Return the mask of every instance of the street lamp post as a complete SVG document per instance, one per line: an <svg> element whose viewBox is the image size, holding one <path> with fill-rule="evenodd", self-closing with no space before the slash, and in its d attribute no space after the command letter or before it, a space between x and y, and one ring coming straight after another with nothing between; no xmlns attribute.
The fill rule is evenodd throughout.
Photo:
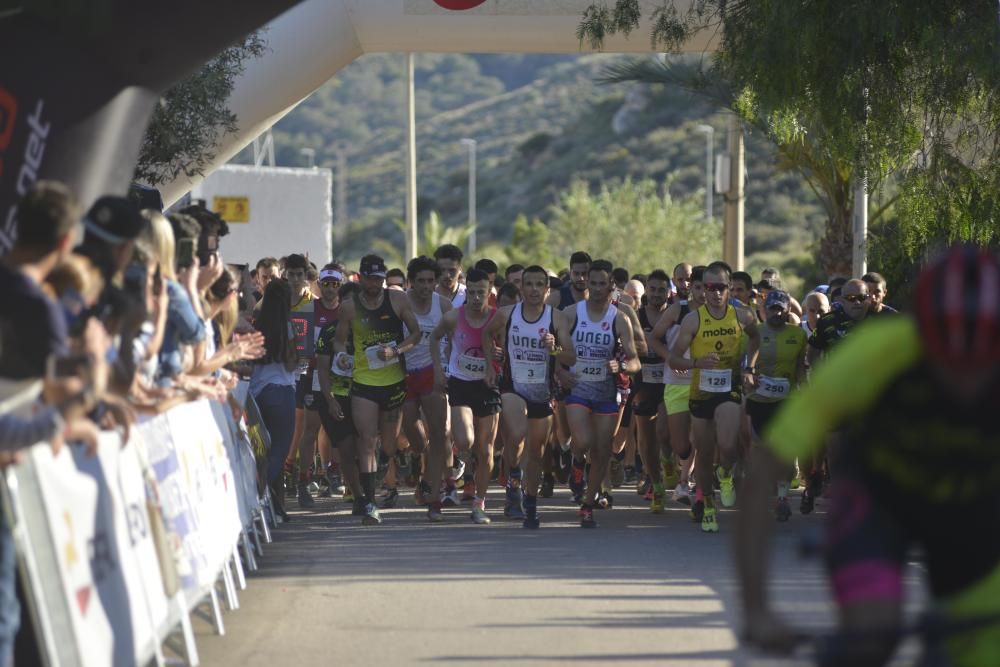
<svg viewBox="0 0 1000 667"><path fill-rule="evenodd" d="M706 124L699 124L696 128L697 133L702 133L706 135L706 184L705 199L706 221L711 221L713 217L713 158L714 136L714 128Z"/></svg>
<svg viewBox="0 0 1000 667"><path fill-rule="evenodd" d="M469 138L464 138L460 140L461 144L468 148L468 154L469 164L468 168L469 174L468 197L469 222L471 229L468 241L468 252L470 255L475 252L477 245L477 222L476 199L476 178L477 140Z"/></svg>

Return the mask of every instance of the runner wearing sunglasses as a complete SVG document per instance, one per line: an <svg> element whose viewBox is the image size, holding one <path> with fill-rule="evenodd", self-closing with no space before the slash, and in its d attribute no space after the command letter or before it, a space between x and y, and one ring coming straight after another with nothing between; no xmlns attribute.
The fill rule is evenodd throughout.
<svg viewBox="0 0 1000 667"><path fill-rule="evenodd" d="M742 390L744 382L752 383L753 366L757 357L760 339L755 316L748 310L736 308L729 303L730 272L722 266L712 265L704 272L703 281L707 303L684 317L678 336L670 350L669 363L674 370L691 370L689 407L697 456L695 466L697 489L691 516L701 522L703 532L719 532L714 499L713 465L716 445L719 449L721 465L718 470L722 503L726 508L735 505L736 497L732 471L738 452L739 432L742 415ZM744 331L747 337L746 351L750 364L744 372L741 367Z"/></svg>

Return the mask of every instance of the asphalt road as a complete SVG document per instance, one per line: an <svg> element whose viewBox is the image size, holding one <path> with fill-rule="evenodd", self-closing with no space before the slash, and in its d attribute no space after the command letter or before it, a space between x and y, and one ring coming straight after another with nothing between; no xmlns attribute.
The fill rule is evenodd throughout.
<svg viewBox="0 0 1000 667"><path fill-rule="evenodd" d="M614 510L598 512L597 530L580 529L566 489L539 504L542 528L531 532L502 517L502 490L492 491L486 508L495 522L487 527L471 524L468 507L446 509L446 523L430 524L407 492L398 509L385 511L380 527L363 527L343 501L318 499L314 510L298 511L295 499L287 500L294 520L279 527L240 599L241 609L225 613L226 636L216 636L205 621L194 621L203 665L323 665L494 664L517 665L598 664L713 666L809 665L805 659L779 660L740 648L738 598L730 555L733 512L721 512L719 534L703 534L682 505L669 503L665 514L652 515L630 487L616 491ZM820 528L826 502L820 501L814 514L804 517L796 512L789 523L780 525L775 545L773 596L781 610L805 627L829 627L834 617L820 563L799 558L796 548L804 533ZM913 599L921 598L919 570L913 567L908 578ZM898 664L907 664L913 650L904 649Z"/></svg>

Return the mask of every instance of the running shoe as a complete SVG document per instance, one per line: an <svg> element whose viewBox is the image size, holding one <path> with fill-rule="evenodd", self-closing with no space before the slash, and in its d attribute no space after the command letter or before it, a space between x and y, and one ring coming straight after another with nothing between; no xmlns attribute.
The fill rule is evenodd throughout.
<svg viewBox="0 0 1000 667"><path fill-rule="evenodd" d="M346 502L354 502L354 497L352 491L348 488L346 488L343 494L343 500Z"/></svg>
<svg viewBox="0 0 1000 667"><path fill-rule="evenodd" d="M792 511L788 501L787 497L777 498L775 509L775 517L778 522L787 522L790 518L792 514Z"/></svg>
<svg viewBox="0 0 1000 667"><path fill-rule="evenodd" d="M719 527L717 519L717 510L713 507L706 507L701 521L701 528L703 532L715 533L719 533Z"/></svg>
<svg viewBox="0 0 1000 667"><path fill-rule="evenodd" d="M557 455L558 463L556 470L556 475L560 484L564 484L568 482L573 469L572 460L572 450L568 449L564 451L557 446L558 451Z"/></svg>
<svg viewBox="0 0 1000 667"><path fill-rule="evenodd" d="M634 466L626 465L624 469L625 483L628 484L635 483L637 479L637 475L636 470Z"/></svg>
<svg viewBox="0 0 1000 667"><path fill-rule="evenodd" d="M463 478L465 471L466 467L464 461L456 457L454 461L454 465L451 471L452 473L452 478L457 480Z"/></svg>
<svg viewBox="0 0 1000 667"><path fill-rule="evenodd" d="M414 493L414 501L415 505L420 506L428 505L433 494L431 487L426 481L421 480Z"/></svg>
<svg viewBox="0 0 1000 667"><path fill-rule="evenodd" d="M389 488L382 503L382 509L394 508L396 506L399 496L397 488Z"/></svg>
<svg viewBox="0 0 1000 667"><path fill-rule="evenodd" d="M537 515L537 498L533 499L529 496L525 496L524 501L524 509L525 515L522 524L523 527L527 529L536 529L541 525Z"/></svg>
<svg viewBox="0 0 1000 667"><path fill-rule="evenodd" d="M801 514L806 515L810 514L813 511L815 503L815 499L808 486L803 491L800 502L799 510Z"/></svg>
<svg viewBox="0 0 1000 667"><path fill-rule="evenodd" d="M457 493L457 489L452 488L447 490L442 499L442 505L445 507L453 507L458 505L459 501Z"/></svg>
<svg viewBox="0 0 1000 667"><path fill-rule="evenodd" d="M463 488L463 493L460 500L464 503L473 501L476 496L476 485L474 479L466 479Z"/></svg>
<svg viewBox="0 0 1000 667"><path fill-rule="evenodd" d="M643 495L643 500L651 502L654 494L652 485L650 485L645 491Z"/></svg>
<svg viewBox="0 0 1000 667"><path fill-rule="evenodd" d="M352 499L352 516L364 516L366 512L366 505L362 499Z"/></svg>
<svg viewBox="0 0 1000 667"><path fill-rule="evenodd" d="M594 508L587 505L582 505L579 510L580 524L581 528L593 528L597 527L597 523L594 517Z"/></svg>
<svg viewBox="0 0 1000 667"><path fill-rule="evenodd" d="M637 495L643 497L652 490L652 482L648 476L644 478L642 483L637 485L636 489Z"/></svg>
<svg viewBox="0 0 1000 667"><path fill-rule="evenodd" d="M624 484L625 478L625 472L623 462L615 458L612 458L610 462L610 482L613 488L619 488Z"/></svg>
<svg viewBox="0 0 1000 667"><path fill-rule="evenodd" d="M550 473L546 473L543 478L539 495L544 498L550 498L554 495L555 477Z"/></svg>
<svg viewBox="0 0 1000 667"><path fill-rule="evenodd" d="M597 508L604 510L609 510L613 508L614 500L609 488L608 490L602 489L597 496Z"/></svg>
<svg viewBox="0 0 1000 667"><path fill-rule="evenodd" d="M438 501L428 504L427 517L430 522L440 523L444 521L444 517L442 511L442 504Z"/></svg>
<svg viewBox="0 0 1000 667"><path fill-rule="evenodd" d="M365 508L363 517L362 518L362 525L369 526L381 524L382 520L378 511L374 504L370 503Z"/></svg>
<svg viewBox="0 0 1000 667"><path fill-rule="evenodd" d="M309 491L308 485L304 482L300 482L298 488L297 498L300 508L311 508L315 506L315 501L312 497Z"/></svg>
<svg viewBox="0 0 1000 667"><path fill-rule="evenodd" d="M686 505L691 505L691 496L689 488L686 483L678 483L674 491L674 495L673 497L676 502Z"/></svg>
<svg viewBox="0 0 1000 667"><path fill-rule="evenodd" d="M731 508L735 506L736 502L736 493L733 474L732 470L727 472L723 467L719 466L717 469L720 491L721 500L723 507Z"/></svg>
<svg viewBox="0 0 1000 667"><path fill-rule="evenodd" d="M540 526L540 521L536 514L535 516L526 516L522 523L523 528L528 529L538 529Z"/></svg>
<svg viewBox="0 0 1000 667"><path fill-rule="evenodd" d="M665 509L664 504L664 492L654 492L650 507L651 512L655 514L663 513Z"/></svg>
<svg viewBox="0 0 1000 667"><path fill-rule="evenodd" d="M679 473L676 466L673 463L672 457L661 457L660 461L661 469L661 473L665 487L668 488L673 487L679 481Z"/></svg>
<svg viewBox="0 0 1000 667"><path fill-rule="evenodd" d="M689 515L694 522L701 522L705 512L705 505L703 500L696 500L689 511Z"/></svg>
<svg viewBox="0 0 1000 667"><path fill-rule="evenodd" d="M575 502L579 502L585 490L585 469L581 466L573 465L568 484L573 496Z"/></svg>
<svg viewBox="0 0 1000 667"><path fill-rule="evenodd" d="M483 508L479 507L474 507L470 515L473 522L478 525L487 525L491 523L490 519Z"/></svg>

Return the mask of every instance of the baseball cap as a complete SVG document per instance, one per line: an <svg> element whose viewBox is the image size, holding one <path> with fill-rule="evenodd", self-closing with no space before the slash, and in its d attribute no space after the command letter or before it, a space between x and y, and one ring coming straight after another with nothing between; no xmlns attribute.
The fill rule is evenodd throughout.
<svg viewBox="0 0 1000 667"><path fill-rule="evenodd" d="M133 240L139 235L145 222L135 204L127 198L118 196L103 196L96 201L83 218L82 222L85 229L107 243L116 245Z"/></svg>
<svg viewBox="0 0 1000 667"><path fill-rule="evenodd" d="M345 278L342 272L336 269L326 269L321 270L319 274L319 281L321 282L325 280L335 280L341 282L343 282Z"/></svg>
<svg viewBox="0 0 1000 667"><path fill-rule="evenodd" d="M765 302L765 308L769 309L774 306L780 306L787 311L790 307L790 298L788 294L781 290L773 290L768 293Z"/></svg>
<svg viewBox="0 0 1000 667"><path fill-rule="evenodd" d="M375 255L370 255L362 258L359 269L360 274L365 277L380 277L385 278L387 269L383 259Z"/></svg>

